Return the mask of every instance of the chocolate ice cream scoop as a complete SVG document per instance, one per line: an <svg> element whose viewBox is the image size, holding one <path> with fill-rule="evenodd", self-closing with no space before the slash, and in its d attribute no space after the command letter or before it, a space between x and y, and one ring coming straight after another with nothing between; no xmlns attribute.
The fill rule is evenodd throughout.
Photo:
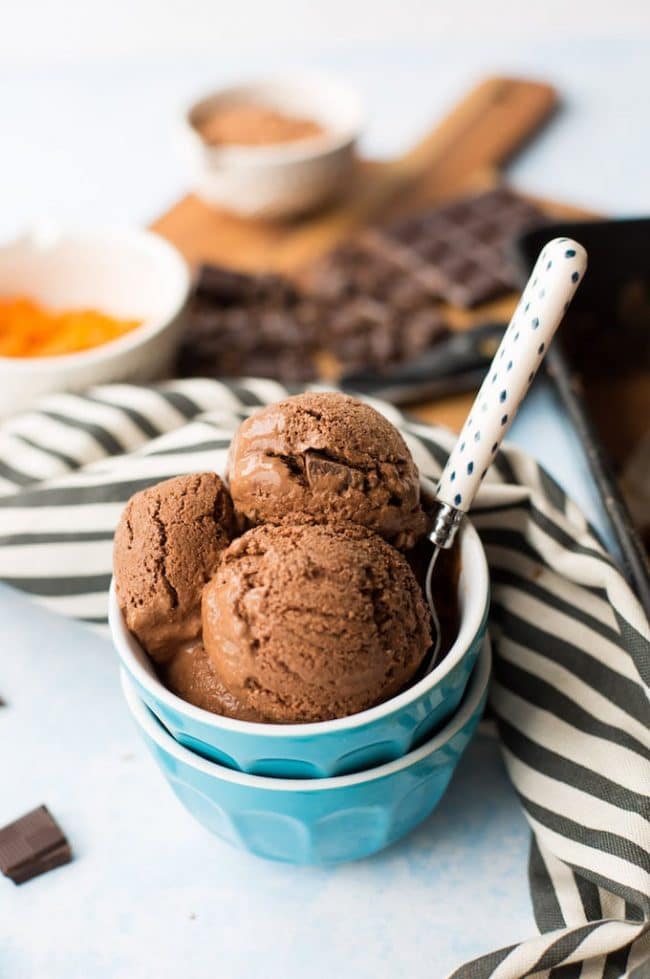
<svg viewBox="0 0 650 979"><path fill-rule="evenodd" d="M232 443L227 477L235 506L252 524L277 523L297 512L309 513L318 519L343 518L368 527L399 547L408 548L428 530L429 522L420 504L419 475L407 446L395 427L372 407L351 397L332 392L302 394L266 407L253 415L241 425Z"/></svg>
<svg viewBox="0 0 650 979"><path fill-rule="evenodd" d="M217 675L200 640L196 640L180 648L171 659L160 667L160 676L164 684L175 694L193 705L220 715L241 720L254 721L263 720L260 716L240 703L226 688Z"/></svg>
<svg viewBox="0 0 650 979"><path fill-rule="evenodd" d="M215 473L199 473L170 479L136 494L128 502L116 531L114 543L114 572L117 595L127 626L154 660L160 663L170 658L181 646L200 637L201 623L200 603L202 588L214 572L221 554L231 541L237 528L231 497L221 480Z"/></svg>
<svg viewBox="0 0 650 979"><path fill-rule="evenodd" d="M429 615L420 588L404 556L371 531L353 523L321 524L286 524L278 526L264 525L251 530L233 542L223 555L218 570L203 592L203 642L214 669L228 691L245 707L268 721L294 723L325 720L352 714L375 705L399 692L413 677L426 656L431 640Z"/></svg>

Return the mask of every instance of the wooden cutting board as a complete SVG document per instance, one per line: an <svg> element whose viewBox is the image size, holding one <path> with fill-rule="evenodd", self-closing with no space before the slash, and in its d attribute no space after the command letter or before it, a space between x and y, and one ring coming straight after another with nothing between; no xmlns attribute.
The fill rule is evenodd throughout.
<svg viewBox="0 0 650 979"><path fill-rule="evenodd" d="M152 224L153 229L173 242L191 263L212 262L252 271L273 270L297 277L314 260L368 223L388 220L439 203L472 190L487 189L500 181L500 169L542 127L558 106L557 92L548 84L522 79L491 77L477 85L420 142L400 158L383 162L362 161L347 195L331 207L302 220L270 223L246 220L209 207L190 193ZM469 408L471 395L460 395L417 406L414 411L423 418L459 429ZM511 295L468 312L450 308L446 312L453 326L460 328L488 319L509 319L517 298ZM573 208L540 201L551 215L568 218L586 216Z"/></svg>

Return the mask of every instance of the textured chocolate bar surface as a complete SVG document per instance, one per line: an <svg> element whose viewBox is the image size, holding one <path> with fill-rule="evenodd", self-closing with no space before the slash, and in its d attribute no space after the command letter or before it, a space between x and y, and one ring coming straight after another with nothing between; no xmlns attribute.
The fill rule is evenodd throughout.
<svg viewBox="0 0 650 979"><path fill-rule="evenodd" d="M333 356L345 372L363 369L381 370L401 362L413 360L449 334L441 302L469 308L516 288L518 278L507 254L511 241L525 229L544 220L540 211L513 191L502 188L451 202L434 210L419 213L385 228L370 229L335 249L314 266L302 290L282 275L253 275L215 266L204 266L200 272L188 315L177 367L182 376L223 376L254 375L273 378L292 384L317 378L317 353L326 352Z"/></svg>
<svg viewBox="0 0 650 979"><path fill-rule="evenodd" d="M329 254L314 268L309 283L310 294L323 310L322 319L327 325L322 344L348 369L367 367L382 368L401 361L411 359L447 335L447 328L439 309L439 300L435 290L421 273L421 260L393 244L380 232L367 232L354 241L343 245Z"/></svg>
<svg viewBox="0 0 650 979"><path fill-rule="evenodd" d="M433 210L420 213L396 223L385 229L385 234L402 248L411 261L420 260L420 275L428 280L431 290L447 302L464 307L471 307L518 287L517 275L508 255L510 243L527 229L546 220L540 210L510 189L503 187L491 191L462 198Z"/></svg>
<svg viewBox="0 0 650 979"><path fill-rule="evenodd" d="M314 363L315 341L315 311L289 280L275 275L250 275L215 266L204 266L200 271L188 313L177 365L179 373L184 376L227 376L250 375L274 378L288 383L311 380L317 376Z"/></svg>
<svg viewBox="0 0 650 979"><path fill-rule="evenodd" d="M332 252L315 268L308 286L301 291L287 279L269 275L248 275L216 267L202 268L190 308L177 366L180 375L227 376L245 375L271 377L291 384L316 379L316 353L324 351L334 356L346 370L352 367L381 367L413 357L448 333L429 288L396 261L384 239L369 235Z"/></svg>

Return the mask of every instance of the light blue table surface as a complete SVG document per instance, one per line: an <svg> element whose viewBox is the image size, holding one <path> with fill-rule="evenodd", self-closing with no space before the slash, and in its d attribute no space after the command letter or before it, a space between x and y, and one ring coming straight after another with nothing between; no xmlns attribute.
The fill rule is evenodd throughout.
<svg viewBox="0 0 650 979"><path fill-rule="evenodd" d="M67 831L75 852L75 862L18 888L0 877L0 976L7 979L212 978L232 979L296 979L300 976L358 979L403 976L440 979L464 959L534 933L526 877L528 829L502 767L496 743L487 734L476 737L439 809L420 830L391 850L368 861L331 870L295 869L264 863L221 845L188 818L156 772L121 702L116 663L107 640L35 608L15 592L0 587L0 693L8 704L0 710L0 824L45 801ZM210 83L253 70L258 74L288 66L286 50L255 55L223 51L210 63L146 63L62 69L55 72L0 74L0 116L3 120L3 151L0 157L0 238L44 218L75 224L148 220L182 192L186 178L172 150L170 107ZM567 110L512 168L513 180L530 190L622 214L649 210L648 160L647 44L639 41L484 45L441 42L431 48L315 51L301 63L343 72L363 90L371 111L365 148L374 153L395 152L415 138L474 79L490 69L526 72L556 80L568 97ZM584 478L585 462L563 418L548 409L550 394L538 386L512 432L514 442L531 447L598 525L598 503Z"/></svg>
<svg viewBox="0 0 650 979"><path fill-rule="evenodd" d="M0 690L8 705L0 710L0 746L3 790L0 794L0 824L45 801L66 830L75 852L74 862L20 887L0 878L0 976L9 979L150 979L187 979L294 977L375 979L379 976L440 977L466 957L533 932L525 871L528 830L502 768L495 740L479 734L461 763L452 787L434 815L406 840L375 858L330 870L291 867L265 862L234 850L209 835L187 815L163 781L140 740L120 695L116 660L108 641L32 606L20 595L0 588L3 644Z"/></svg>

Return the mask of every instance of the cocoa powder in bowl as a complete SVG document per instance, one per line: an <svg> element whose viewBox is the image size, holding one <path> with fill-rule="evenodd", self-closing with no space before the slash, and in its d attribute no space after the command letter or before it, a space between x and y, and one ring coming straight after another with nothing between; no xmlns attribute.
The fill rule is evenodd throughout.
<svg viewBox="0 0 650 979"><path fill-rule="evenodd" d="M219 104L196 121L195 126L205 143L212 146L238 145L245 146L256 146L292 142L321 136L324 132L323 127L315 120L285 114L268 106L237 102L229 104Z"/></svg>

